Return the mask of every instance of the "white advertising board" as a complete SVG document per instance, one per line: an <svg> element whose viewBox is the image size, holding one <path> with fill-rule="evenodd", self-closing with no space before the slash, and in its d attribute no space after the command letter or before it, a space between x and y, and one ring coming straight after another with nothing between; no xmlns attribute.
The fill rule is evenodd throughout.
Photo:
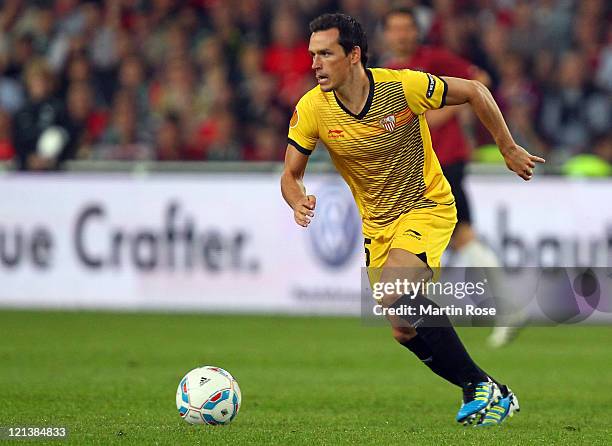
<svg viewBox="0 0 612 446"><path fill-rule="evenodd" d="M318 213L322 224L314 224L307 230L296 225L280 194L278 175L209 175L199 176L162 176L139 178L124 176L57 175L1 177L0 182L4 195L0 218L0 305L50 307L197 309L237 311L326 312L344 312L359 301L360 230L359 219L348 191L337 179L318 178L317 183L331 183L322 190ZM314 235L322 243L311 243Z"/></svg>
<svg viewBox="0 0 612 446"><path fill-rule="evenodd" d="M306 176L308 191L317 195L317 214L308 230L297 226L281 196L278 174L220 174L143 176L82 174L14 175L0 177L3 196L0 211L0 307L144 309L299 313L360 314L360 272L364 257L359 218L348 188L335 176ZM582 182L543 178L527 183L509 177L474 177L467 182L477 228L507 264L552 265L608 265L612 248L612 181Z"/></svg>

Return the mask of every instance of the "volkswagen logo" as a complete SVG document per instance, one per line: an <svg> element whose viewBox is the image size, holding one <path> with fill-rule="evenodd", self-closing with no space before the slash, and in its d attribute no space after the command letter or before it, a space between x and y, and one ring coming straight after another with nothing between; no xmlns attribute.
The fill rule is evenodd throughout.
<svg viewBox="0 0 612 446"><path fill-rule="evenodd" d="M333 182L325 185L316 193L317 201L315 216L309 228L310 241L317 258L329 267L338 268L343 266L354 254L360 238L361 230L360 217L352 196L349 190L343 183Z"/></svg>

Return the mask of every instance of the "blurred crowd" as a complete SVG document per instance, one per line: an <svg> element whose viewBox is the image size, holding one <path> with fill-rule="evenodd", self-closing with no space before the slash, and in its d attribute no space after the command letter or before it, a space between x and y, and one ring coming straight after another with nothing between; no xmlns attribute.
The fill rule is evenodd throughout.
<svg viewBox="0 0 612 446"><path fill-rule="evenodd" d="M433 0L427 1L343 0L93 0L5 0L0 5L0 160L14 159L18 168L34 170L55 169L68 159L115 160L229 160L274 161L283 159L288 122L295 103L314 83L308 51L308 22L320 13L342 11L360 19L369 36L371 66L384 63L388 48L383 30L383 17L391 7L412 6L417 18L423 43L444 47L485 70L491 78L491 88L518 142L533 151L560 160L578 153L593 153L612 162L612 35L610 3L603 0ZM473 145L489 143L484 132L474 131Z"/></svg>

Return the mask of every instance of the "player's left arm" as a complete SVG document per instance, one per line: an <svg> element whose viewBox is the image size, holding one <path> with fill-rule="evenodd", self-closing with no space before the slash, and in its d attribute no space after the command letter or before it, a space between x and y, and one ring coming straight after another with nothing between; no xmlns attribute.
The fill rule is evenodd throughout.
<svg viewBox="0 0 612 446"><path fill-rule="evenodd" d="M449 77L441 77L447 83L446 105L456 105L469 103L477 116L493 137L499 149L505 160L507 167L525 180L531 180L536 163L544 163L545 159L532 155L517 144L512 137L500 110L488 88L478 81Z"/></svg>

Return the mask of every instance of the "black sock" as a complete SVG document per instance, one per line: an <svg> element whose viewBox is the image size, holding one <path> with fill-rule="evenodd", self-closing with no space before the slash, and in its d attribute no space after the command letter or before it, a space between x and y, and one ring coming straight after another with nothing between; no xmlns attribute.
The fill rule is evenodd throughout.
<svg viewBox="0 0 612 446"><path fill-rule="evenodd" d="M454 385L461 386L461 384L457 379L453 372L445 369L434 357L433 353L429 347L421 337L418 335L407 341L400 344L413 352L422 362L436 374Z"/></svg>
<svg viewBox="0 0 612 446"><path fill-rule="evenodd" d="M443 314L433 316L420 314L420 306L440 308L437 304L418 293L413 299L407 295L401 298L394 304L408 305L417 309L415 313L419 316L406 317L407 321L417 330L417 335L429 349L437 370L453 379L446 379L463 387L471 383L474 384L488 380L488 375L481 370L474 362L466 350L447 316Z"/></svg>
<svg viewBox="0 0 612 446"><path fill-rule="evenodd" d="M474 384L479 382L486 381L488 377L474 362L464 347L453 327L420 327L417 331L431 349L436 360L443 368L454 371L455 379L463 387L470 383Z"/></svg>
<svg viewBox="0 0 612 446"><path fill-rule="evenodd" d="M435 360L433 353L429 347L419 335L416 336L408 341L401 343L401 345L408 349L418 357L421 361L425 365L436 374L447 381L462 388L462 384L452 370L445 369L439 362ZM484 371L479 367L483 375L487 376L492 381L498 386L503 397L508 396L508 390L507 386L498 381Z"/></svg>

